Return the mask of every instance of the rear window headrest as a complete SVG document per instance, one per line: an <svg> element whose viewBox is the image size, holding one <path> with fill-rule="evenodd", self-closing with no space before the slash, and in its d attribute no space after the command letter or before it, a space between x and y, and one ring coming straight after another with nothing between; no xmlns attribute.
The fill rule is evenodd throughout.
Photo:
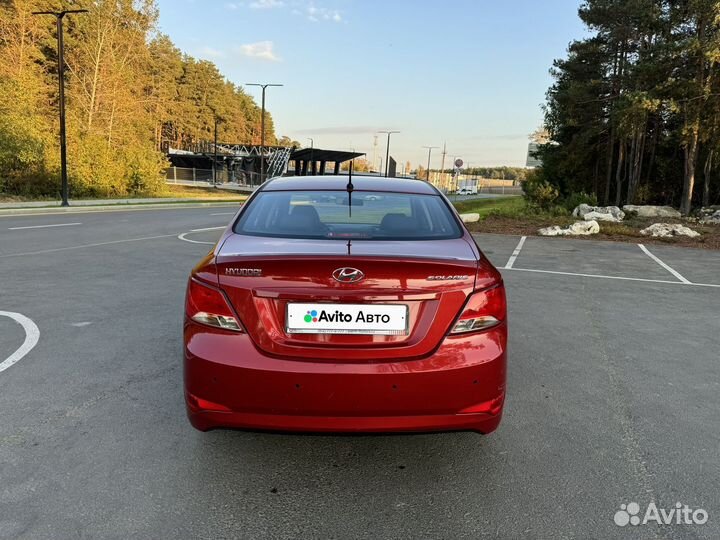
<svg viewBox="0 0 720 540"><path fill-rule="evenodd" d="M389 213L384 216L380 223L380 227L383 231L391 233L403 233L414 230L416 227L416 220L403 214L395 213Z"/></svg>

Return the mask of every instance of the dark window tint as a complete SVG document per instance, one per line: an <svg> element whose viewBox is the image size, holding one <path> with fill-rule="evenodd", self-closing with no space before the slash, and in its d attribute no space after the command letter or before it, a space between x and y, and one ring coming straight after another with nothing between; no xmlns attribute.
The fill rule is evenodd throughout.
<svg viewBox="0 0 720 540"><path fill-rule="evenodd" d="M354 192L351 197L345 191L283 191L279 192L263 192L257 195L245 210L235 228L235 232L241 234L287 238L368 239L413 240L459 238L462 232L446 203L439 196L401 193L371 192Z"/></svg>

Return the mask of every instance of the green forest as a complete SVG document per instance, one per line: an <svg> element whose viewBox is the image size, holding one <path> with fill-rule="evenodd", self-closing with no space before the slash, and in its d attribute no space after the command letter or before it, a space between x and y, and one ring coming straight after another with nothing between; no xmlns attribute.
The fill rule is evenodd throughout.
<svg viewBox="0 0 720 540"><path fill-rule="evenodd" d="M66 72L67 134L71 192L73 196L120 196L158 193L163 187L162 172L167 164L162 150L169 145L177 147L212 138L215 114L219 119L219 139L226 142L260 144L260 108L242 89L227 80L213 63L183 54L168 38L157 31L158 11L153 0L80 0L73 3L73 9L87 8L90 13L68 16L64 22ZM0 4L0 194L31 196L56 196L59 191L59 147L57 37L54 16L32 16L33 11L60 10L67 5L55 0L3 0ZM266 144L276 144L272 116L266 113Z"/></svg>
<svg viewBox="0 0 720 540"><path fill-rule="evenodd" d="M672 204L687 215L694 207L719 203L720 96L720 2L709 0L585 0L578 13L589 30L589 36L571 44L566 58L555 61L552 72L555 82L548 92L545 114L547 136L538 153L544 166L529 180L565 198L583 192L606 204L645 203Z"/></svg>

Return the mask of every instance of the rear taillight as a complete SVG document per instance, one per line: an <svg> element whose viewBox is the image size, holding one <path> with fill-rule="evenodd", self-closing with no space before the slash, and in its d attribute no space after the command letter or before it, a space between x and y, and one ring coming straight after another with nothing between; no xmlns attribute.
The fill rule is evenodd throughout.
<svg viewBox="0 0 720 540"><path fill-rule="evenodd" d="M504 286L502 284L492 288L473 293L468 300L460 317L453 328L451 334L462 334L486 330L499 324L506 319L506 302Z"/></svg>
<svg viewBox="0 0 720 540"><path fill-rule="evenodd" d="M232 308L221 290L199 282L194 279L190 279L188 286L186 301L186 313L193 321L210 326L238 332L242 332L243 330Z"/></svg>

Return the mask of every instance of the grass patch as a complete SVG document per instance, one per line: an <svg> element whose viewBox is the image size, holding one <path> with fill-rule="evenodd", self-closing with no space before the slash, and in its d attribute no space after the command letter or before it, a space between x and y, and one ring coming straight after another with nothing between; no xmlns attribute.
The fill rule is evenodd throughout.
<svg viewBox="0 0 720 540"><path fill-rule="evenodd" d="M600 222L598 222L600 226L600 235L611 236L622 236L644 238L640 233L640 228L634 227L624 223L604 222Z"/></svg>
<svg viewBox="0 0 720 540"><path fill-rule="evenodd" d="M201 187L166 184L164 191L156 196L166 198L182 198L207 200L212 199L233 200L245 200L248 195L229 190L210 187Z"/></svg>
<svg viewBox="0 0 720 540"><path fill-rule="evenodd" d="M521 197L509 198L501 198L459 202L454 204L460 213L470 213L475 212L480 214L480 222L466 224L472 233L488 233L531 236L537 235L538 229L554 225L566 227L577 221L581 220L570 215L565 207L556 206L548 210L543 210L529 204ZM712 249L720 249L720 226L714 225L704 226L686 219L658 218L639 218L628 214L628 219L619 223L599 221L600 231L598 235L565 237L582 240L609 240L623 242L651 244L661 244ZM702 237L692 238L687 237L657 238L643 236L639 231L656 222L673 223L681 223L701 233Z"/></svg>
<svg viewBox="0 0 720 540"><path fill-rule="evenodd" d="M455 202L454 205L460 213L480 213L480 221L473 223L467 223L467 228L474 233L487 233L532 236L537 235L538 229L554 225L566 227L581 219L572 216L565 206L556 205L547 210L543 210L534 205L529 205L523 197L502 197L493 199L480 199ZM631 213L627 213L625 221L618 223L599 221L600 231L598 235L569 237L565 238L588 240L598 239L632 243L661 244L720 250L720 225L703 225L686 219L664 218L639 218ZM687 237L657 238L643 236L639 231L657 222L668 223L681 223L701 233L702 237L692 238Z"/></svg>
<svg viewBox="0 0 720 540"><path fill-rule="evenodd" d="M454 204L459 213L479 213L482 220L489 216L514 217L521 217L526 216L529 212L528 206L524 198L520 197L502 197L498 198L480 199L456 202Z"/></svg>
<svg viewBox="0 0 720 540"><path fill-rule="evenodd" d="M58 200L50 197L32 197L13 195L0 194L0 203L10 203L33 202L41 202L45 201L50 202Z"/></svg>

